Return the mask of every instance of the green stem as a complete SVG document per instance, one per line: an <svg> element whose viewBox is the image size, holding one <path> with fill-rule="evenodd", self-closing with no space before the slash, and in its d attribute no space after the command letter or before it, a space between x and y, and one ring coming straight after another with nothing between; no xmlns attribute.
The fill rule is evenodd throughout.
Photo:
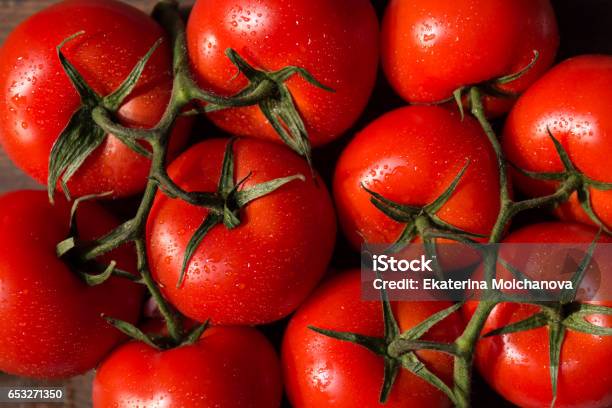
<svg viewBox="0 0 612 408"><path fill-rule="evenodd" d="M514 203L511 197L509 188L507 166L501 145L491 125L485 115L485 111L480 90L476 87L472 87L469 92L472 114L477 119L488 138L497 158L500 188L500 211L489 238L489 243L496 243L500 242L507 227L512 218L520 212L566 201L569 197L580 185L580 178L572 176L565 180L556 192L550 195ZM454 364L454 391L457 406L461 408L470 407L471 387L474 353L477 342L489 315L499 302L494 300L482 300L479 304L461 336L455 342L457 354ZM485 266L488 279L492 279L495 273L497 261L497 252L486 258Z"/></svg>
<svg viewBox="0 0 612 408"><path fill-rule="evenodd" d="M414 221L415 227L418 232L419 236L426 236L428 232L431 228L431 224L429 220L426 216L417 216Z"/></svg>
<svg viewBox="0 0 612 408"><path fill-rule="evenodd" d="M176 87L180 92L185 101L197 100L224 107L242 107L256 105L262 100L272 95L276 90L276 85L270 81L263 81L259 83L255 90L244 95L225 97L213 94L202 90L193 79L191 74L186 42L185 26L179 12L177 2L172 0L162 0L156 6L153 12L153 16L162 26L168 35L173 46L173 67Z"/></svg>
<svg viewBox="0 0 612 408"><path fill-rule="evenodd" d="M213 212L218 214L223 212L224 204L223 198L213 193L187 192L175 183L169 175L165 168L159 168L152 172L150 177L160 186L163 193L172 198L177 198L190 204L206 208Z"/></svg>
<svg viewBox="0 0 612 408"><path fill-rule="evenodd" d="M162 118L155 128L144 131L126 128L113 122L111 118L99 108L94 109L93 118L99 126L109 133L121 132L128 137L140 138L141 132L147 135L143 138L150 144L153 150L151 162L150 177L138 209L136 216L97 241L81 254L84 261L91 260L112 250L124 243L131 242L142 236L153 201L158 189L158 183L151 177L165 171L165 164L167 153L167 146L173 123L185 102L180 96L180 92L174 87L170 102Z"/></svg>
<svg viewBox="0 0 612 408"><path fill-rule="evenodd" d="M109 133L119 132L128 137L145 140L149 143L153 151L149 176L149 180L136 214L132 219L126 222L103 238L95 242L93 246L82 253L83 260L91 260L125 243L131 242L135 243L138 260L138 270L144 283L159 307L160 312L165 320L169 334L176 345L181 343L183 335L183 330L180 316L164 298L160 289L152 278L148 264L145 239L146 223L159 187L155 176L161 174L167 174L165 168L169 140L174 122L181 110L189 101L184 98L184 93L180 88L180 82L175 80L170 101L163 116L155 128L147 130L127 129L113 122L108 113L101 109L94 109L93 118L99 126Z"/></svg>
<svg viewBox="0 0 612 408"><path fill-rule="evenodd" d="M486 301L480 301L474 314L470 320L461 336L455 342L457 354L454 363L454 387L453 391L456 398L456 405L460 408L470 408L473 363L475 348L481 332L488 317L498 302Z"/></svg>
<svg viewBox="0 0 612 408"><path fill-rule="evenodd" d="M511 201L507 173L507 164L502 149L501 145L490 123L486 117L484 107L480 90L476 87L471 87L470 92L471 112L478 121L489 139L496 155L499 172L500 190L500 194L502 202L506 202Z"/></svg>
<svg viewBox="0 0 612 408"><path fill-rule="evenodd" d="M453 390L456 400L456 405L461 408L466 408L470 406L474 351L481 332L489 315L497 303L493 301L481 301L461 336L455 342L457 353L454 363L454 386ZM507 164L499 141L491 125L487 120L480 90L476 87L472 87L469 92L472 114L477 119L487 136L496 155L499 175L500 193L500 210L498 217L489 237L489 242L495 243L500 241L508 223L513 215L513 202L511 198L508 181ZM487 267L495 269L496 255L489 260L494 264Z"/></svg>
<svg viewBox="0 0 612 408"><path fill-rule="evenodd" d="M132 241L134 233L133 220L132 218L119 226L105 236L92 242L85 248L81 249L80 257L83 262L91 261L115 249L121 245Z"/></svg>
<svg viewBox="0 0 612 408"><path fill-rule="evenodd" d="M461 336L453 344L408 339L399 337L390 343L387 352L392 356L398 357L420 349L434 350L454 355L454 387L452 391L452 398L458 407L470 407L473 364L475 348L488 317L497 304L502 300L499 295L493 288L492 282L496 274L498 259L498 247L493 245L484 249L483 261L488 288ZM522 211L557 204L565 201L584 184L584 178L581 174L568 173L555 192L549 195L517 202L513 201L509 186L508 167L499 141L492 127L486 118L480 91L477 87L472 87L469 91L472 115L477 119L488 138L496 156L499 173L499 189L500 210L494 226L489 237L489 243L494 244L500 242L512 218ZM455 231L449 232L433 230L431 215L420 214L411 219L415 230L423 237L426 248L434 237L445 237L456 240L460 235ZM403 218L407 214L412 214L413 210L404 208L386 199L380 195L366 189L373 197L372 203L392 218L396 215ZM440 207L452 193L452 187L448 192L448 197L441 196ZM465 238L464 242L475 243L471 239Z"/></svg>
<svg viewBox="0 0 612 408"><path fill-rule="evenodd" d="M97 125L103 129L106 133L126 137L124 138L139 140L146 140L148 141L154 139L157 135L156 129L147 129L127 128L115 122L111 116L110 112L105 107L98 106L92 110L92 118Z"/></svg>
<svg viewBox="0 0 612 408"><path fill-rule="evenodd" d="M571 175L562 183L555 193L549 195L526 200L514 203L513 206L513 212L516 214L530 209L539 208L561 203L567 201L572 194L581 186L581 179L576 175Z"/></svg>
<svg viewBox="0 0 612 408"><path fill-rule="evenodd" d="M397 358L410 352L421 350L434 350L443 352L447 354L456 355L457 353L455 344L451 343L450 344L431 341L417 340L409 340L399 337L391 342L387 349L387 353L392 357Z"/></svg>
<svg viewBox="0 0 612 408"><path fill-rule="evenodd" d="M175 344L180 344L183 340L183 330L181 318L176 311L164 298L159 287L154 280L149 270L146 249L146 244L143 238L138 238L135 242L138 259L138 269L143 282L158 306L160 312L164 319L170 336Z"/></svg>
<svg viewBox="0 0 612 408"><path fill-rule="evenodd" d="M151 146L152 152L149 180L135 216L105 236L95 241L81 252L81 258L85 261L94 259L126 243L133 242L136 246L138 261L138 269L144 283L157 303L161 313L166 321L169 333L175 344L181 344L183 332L179 314L166 301L151 275L147 259L145 237L147 220L156 195L160 189L170 196L179 198L189 203L207 208L214 213L223 213L224 200L214 194L186 192L170 178L165 167L169 140L174 123L185 107L195 99L220 106L245 106L255 104L275 91L275 84L270 81L263 81L249 93L238 97L220 97L201 90L192 78L189 69L184 23L180 17L177 1L163 0L156 5L153 15L165 29L173 47L173 69L174 77L171 98L161 119L155 127L150 129L134 129L125 127L115 122L112 114L102 106L93 109L92 117L96 124L108 134L114 134L134 142L144 141Z"/></svg>
<svg viewBox="0 0 612 408"><path fill-rule="evenodd" d="M127 242L135 243L138 262L138 270L143 282L156 302L168 328L168 332L173 341L178 345L182 341L183 333L181 318L170 304L164 299L160 289L155 282L151 275L147 257L145 238L146 223L156 195L158 190L158 183L150 179L147 185L136 215L117 229L118 233L112 232L104 238L95 246L83 253L82 258L86 260L91 260ZM150 141L153 151L150 174L154 174L165 168L168 134L160 133L161 137ZM175 109L169 109L167 115L172 115ZM164 119L162 119L160 128L165 128Z"/></svg>

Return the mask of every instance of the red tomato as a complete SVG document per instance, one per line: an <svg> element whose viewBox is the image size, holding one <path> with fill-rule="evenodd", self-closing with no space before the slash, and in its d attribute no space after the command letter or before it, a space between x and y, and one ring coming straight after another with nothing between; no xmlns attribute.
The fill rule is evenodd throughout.
<svg viewBox="0 0 612 408"><path fill-rule="evenodd" d="M148 221L147 236L150 263L154 277L162 285L165 296L186 316L199 321L211 318L215 324L259 324L274 321L287 315L297 307L314 287L326 270L334 246L336 229L334 210L327 191L322 182L315 184L305 161L283 146L253 139L242 139L234 142L235 180L241 180L253 171L244 188L277 178L300 174L307 176L307 181L293 181L270 194L247 205L241 213L242 225L230 231L224 225L217 225L207 234L190 261L183 284L177 289L178 282L187 244L208 213L206 209L193 206L180 200L172 200L161 194L157 198ZM228 141L224 139L212 139L195 146L179 157L169 168L169 174L177 184L187 191L215 192L220 175L222 159Z"/></svg>
<svg viewBox="0 0 612 408"><path fill-rule="evenodd" d="M12 32L0 51L0 142L15 164L40 183L47 184L49 156L52 146L80 104L80 98L60 64L55 47L65 39L81 30L86 33L66 44L62 51L92 88L103 97L116 89L155 42L165 36L160 26L144 13L124 3L112 0L72 0L58 3L29 18ZM135 153L113 136L107 138L84 163L68 184L72 194L77 196L113 191L115 196L126 196L142 191L147 180L149 160ZM171 59L170 48L166 40L151 58L137 86L118 111L119 120L125 125L138 128L153 127L161 117L169 100L172 86ZM184 142L190 121L179 121L175 129L175 150Z"/></svg>
<svg viewBox="0 0 612 408"><path fill-rule="evenodd" d="M334 89L334 94L318 88L296 76L286 82L308 131L311 142L315 147L335 139L352 125L365 107L375 82L378 57L378 21L369 0L354 0L349 3L339 0L269 0L264 2L257 0L198 0L191 14L187 29L188 49L195 75L201 85L223 95L231 95L242 89L248 82L244 76L234 79L237 70L225 54L226 48L233 48L255 68L275 71L290 65L305 68L321 83ZM223 110L209 115L217 125L233 134L280 140L258 107Z"/></svg>
<svg viewBox="0 0 612 408"><path fill-rule="evenodd" d="M60 198L54 207L49 204L46 193L41 191L21 191L0 196L0 247L4 249L0 255L0 314L2 321L0 328L0 370L9 374L38 378L65 378L83 373L95 367L101 360L124 336L101 318L102 314L134 323L139 317L142 295L141 287L124 279L113 277L101 285L90 287L63 261L56 257L56 245L69 236L69 205ZM85 203L78 208L77 219L80 235L85 240L97 239L118 224L104 209L93 203ZM119 269L130 270L136 264L129 248L120 248L99 260L105 263L115 260Z"/></svg>
<svg viewBox="0 0 612 408"><path fill-rule="evenodd" d="M93 383L93 406L97 408L116 407L177 407L201 408L217 407L230 408L237 407L270 408L279 407L282 393L280 369L277 356L273 348L263 335L251 328L230 328L216 327L208 329L194 345L184 346L164 351L159 351L141 342L131 342L117 349L98 369Z"/></svg>
<svg viewBox="0 0 612 408"><path fill-rule="evenodd" d="M612 169L607 163L612 154L612 118L610 114L612 107L612 57L591 55L573 58L560 64L541 79L522 96L508 118L503 139L503 146L509 160L522 169L538 172L556 172L564 169L546 128L551 131L555 138L561 142L572 162L583 174L597 181L612 182ZM612 226L612 192L591 189L591 203L595 212L606 225ZM554 192L557 183L537 181L514 172L514 179L518 188L530 196L540 196ZM567 220L574 220L593 224L581 207L575 193L569 201L558 208L558 215Z"/></svg>
<svg viewBox="0 0 612 408"><path fill-rule="evenodd" d="M467 116L462 123L458 114L439 107L406 107L391 112L374 121L353 139L339 159L334 178L334 193L341 223L346 235L355 248L359 248L364 241L370 243L394 243L405 226L388 217L370 202L370 195L363 189L362 185L398 203L419 206L429 204L442 194L469 160L469 166L453 195L437 214L444 221L469 232L479 234L488 234L495 223L499 209L499 181L495 155L485 135L475 120Z"/></svg>
<svg viewBox="0 0 612 408"><path fill-rule="evenodd" d="M455 90L461 87L480 83L518 72L532 62L534 49L540 53L538 62L525 76L501 88L510 92L522 92L553 63L559 41L555 16L549 0L391 0L385 13L382 28L382 62L384 70L393 88L406 100L413 103L432 103L450 98ZM509 111L512 102L490 99L486 105L490 113L497 114Z"/></svg>
<svg viewBox="0 0 612 408"><path fill-rule="evenodd" d="M331 330L352 332L370 336L383 337L383 320L380 302L360 301L360 271L354 270L333 278L321 286L301 307L289 323L282 346L282 362L287 393L294 408L311 407L386 407L391 408L406 407L448 407L452 405L444 394L407 370L401 369L386 404L380 404L378 400L383 380L383 358L360 346L324 336L309 329L308 325ZM408 330L433 314L452 305L445 302L400 302L394 305L394 312L401 330ZM429 369L448 383L452 383L453 361L451 356L435 351L418 351L417 355ZM459 314L454 314L431 329L423 338L434 341L453 342L461 333L464 325Z"/></svg>
<svg viewBox="0 0 612 408"><path fill-rule="evenodd" d="M505 398L521 407L539 407L550 406L552 398L551 381L549 371L549 351L548 328L539 328L534 330L479 339L475 359L477 367L488 383ZM591 335L568 330L562 347L558 381L558 389L555 407L564 408L604 408L612 405L612 377L609 366L612 356L612 337ZM591 243L598 231L580 224L553 222L531 225L513 233L503 242L520 243ZM485 325L483 333L523 320L539 311L537 306L512 303L500 303L493 311ZM612 316L592 315L586 319L593 324L604 327L612 327ZM471 302L465 307L466 317L472 316L477 302ZM612 237L602 236L599 242L608 244L612 243ZM612 274L609 266L599 263L603 267L602 274ZM596 304L612 307L612 302L600 302Z"/></svg>

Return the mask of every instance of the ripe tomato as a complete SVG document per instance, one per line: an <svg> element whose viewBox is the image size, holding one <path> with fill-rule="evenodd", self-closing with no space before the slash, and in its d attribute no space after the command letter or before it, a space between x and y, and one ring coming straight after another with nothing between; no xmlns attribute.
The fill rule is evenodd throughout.
<svg viewBox="0 0 612 408"><path fill-rule="evenodd" d="M140 342L129 342L112 353L97 371L93 385L93 406L97 408L116 407L151 407L156 406L201 408L216 407L230 408L235 407L272 408L280 406L282 389L279 362L274 349L264 336L253 328L237 328L215 327L207 330L195 344L162 351Z"/></svg>
<svg viewBox="0 0 612 408"><path fill-rule="evenodd" d="M543 327L526 331L480 339L476 349L475 362L479 370L489 384L506 399L521 407L539 407L550 406L552 398L551 382L549 370L549 349L548 328ZM559 370L557 397L555 407L603 408L612 405L612 378L608 364L612 357L612 337L592 335L568 330L562 346ZM598 230L580 224L552 222L527 226L511 234L503 242L518 243L591 243ZM483 333L523 320L539 311L537 306L513 303L502 303L496 306L486 322ZM612 316L592 315L586 319L593 324L604 327L612 327ZM469 302L464 309L466 317L472 316L477 302ZM608 264L598 263L603 268L602 275L612 273ZM599 243L612 244L612 237L602 236ZM598 302L597 304L610 307L612 302Z"/></svg>
<svg viewBox="0 0 612 408"><path fill-rule="evenodd" d="M242 210L240 227L230 230L222 225L215 226L205 237L191 259L182 286L177 287L187 244L208 213L206 209L160 195L156 199L148 222L147 235L150 263L154 277L162 285L165 296L186 316L202 322L210 318L216 324L259 324L274 321L287 315L297 307L314 287L326 270L334 246L336 229L334 210L328 193L321 180L315 185L307 163L285 147L273 143L242 138L234 143L235 179L241 180L252 172L244 188L277 178L300 174L308 177L305 182L297 180L285 185L274 192L249 204ZM176 183L187 191L216 192L227 139L213 139L194 146L178 158L169 168L169 174Z"/></svg>
<svg viewBox="0 0 612 408"><path fill-rule="evenodd" d="M290 401L295 408L333 406L338 408L347 407L447 407L452 405L444 394L407 370L401 369L386 404L380 404L378 400L383 380L383 359L363 347L324 336L309 329L308 326L338 331L346 331L371 336L383 337L383 320L380 302L360 301L360 271L354 270L334 277L320 287L300 308L289 323L282 345L282 363L286 388ZM439 311L452 305L445 302L400 302L394 305L394 312L401 330L407 330ZM451 356L435 351L417 351L418 358L433 372L447 382L452 382L453 360ZM459 314L454 314L432 328L423 338L428 340L453 342L461 333L464 325Z"/></svg>
<svg viewBox="0 0 612 408"><path fill-rule="evenodd" d="M124 279L113 277L98 286L90 287L63 261L56 256L56 245L68 237L70 206L60 198L54 207L49 204L46 193L41 191L21 191L0 196L0 247L4 249L0 255L0 313L2 320L0 327L0 370L9 374L38 378L68 378L94 368L100 361L124 336L100 317L103 314L134 323L139 317L142 295L141 287ZM92 203L84 203L78 208L77 219L80 236L87 240L98 238L117 225L116 221L100 207ZM129 270L135 266L134 258L128 248L120 248L99 260L106 263L115 260L119 268Z"/></svg>
<svg viewBox="0 0 612 408"><path fill-rule="evenodd" d="M553 63L559 41L555 16L549 0L391 0L385 13L382 28L382 60L383 68L393 88L406 100L413 103L432 103L450 98L456 89L509 75L521 71L533 60L535 50L539 52L539 58L535 66L523 77L501 88L509 92L522 92ZM510 109L512 101L489 98L487 105L488 111L493 114L504 113Z"/></svg>
<svg viewBox="0 0 612 408"><path fill-rule="evenodd" d="M86 32L66 44L62 51L92 88L102 96L108 95L118 87L155 42L164 36L163 30L146 14L126 4L113 0L72 0L59 3L32 16L13 31L0 51L0 142L15 164L40 183L47 184L49 156L52 146L80 104L80 99L59 61L56 48L64 39L80 31ZM142 191L147 180L149 161L131 150L111 135L88 158L67 185L72 194L78 196L113 191L115 196L126 196ZM153 127L162 116L170 97L172 81L170 48L166 40L150 59L137 86L118 111L118 118L125 125L138 128ZM180 120L175 128L174 149L184 142L190 121Z"/></svg>
<svg viewBox="0 0 612 408"><path fill-rule="evenodd" d="M443 193L469 160L469 165L453 195L437 214L442 220L468 232L479 234L488 234L495 223L499 209L499 181L495 155L485 135L475 120L467 116L462 123L458 114L439 107L414 107L398 109L383 116L369 125L352 140L339 159L334 178L334 193L341 223L346 235L356 249L365 241L369 243L393 243L400 235L405 226L388 217L370 202L370 195L363 189L362 185L397 203L421 206L431 203Z"/></svg>
<svg viewBox="0 0 612 408"><path fill-rule="evenodd" d="M612 182L612 170L607 163L612 153L612 119L609 114L612 107L612 56L589 55L577 57L561 63L542 78L522 96L508 118L503 139L503 147L509 160L520 168L537 172L558 172L564 169L548 133L547 128L563 146L576 168L592 179L604 182ZM606 225L612 226L612 192L590 188L591 202L594 211ZM554 192L557 183L533 180L514 172L514 179L518 188L530 196L540 196ZM575 193L567 203L559 206L557 213L562 219L593 223L581 207Z"/></svg>
<svg viewBox="0 0 612 408"><path fill-rule="evenodd" d="M333 93L317 88L296 76L286 82L307 128L311 142L314 146L326 143L336 138L354 123L364 108L373 88L376 76L378 56L378 22L373 8L368 0L354 0L349 4L339 0L297 0L289 2L281 0L260 1L256 0L198 0L193 9L187 27L188 50L196 78L202 86L224 95L234 94L247 84L245 77L241 76L233 80L236 70L225 54L226 48L233 48L255 68L275 71L290 65L305 68L321 83L334 89ZM219 126L233 134L280 140L258 107L223 110L212 114L210 118Z"/></svg>

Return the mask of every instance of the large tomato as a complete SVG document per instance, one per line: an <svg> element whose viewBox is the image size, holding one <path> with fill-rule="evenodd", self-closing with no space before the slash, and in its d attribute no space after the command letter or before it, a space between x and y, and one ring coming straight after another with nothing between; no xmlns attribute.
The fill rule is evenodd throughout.
<svg viewBox="0 0 612 408"><path fill-rule="evenodd" d="M603 182L612 182L612 169L607 163L612 154L612 118L610 114L612 107L612 56L589 55L577 57L561 63L533 85L519 100L508 118L503 139L503 146L508 159L522 169L537 172L557 172L564 170L547 129L560 141L576 168L591 179ZM612 226L612 192L590 188L592 207L597 216L608 226ZM517 187L530 196L540 196L554 192L557 183L533 180L515 172L514 177ZM560 206L557 212L563 219L592 223L581 207L575 193L567 203Z"/></svg>
<svg viewBox="0 0 612 408"><path fill-rule="evenodd" d="M34 15L17 27L8 38L0 51L0 142L15 164L40 183L47 184L49 156L52 146L80 104L80 98L60 64L56 48L64 39L80 31L85 33L66 44L62 51L93 89L103 97L116 89L157 40L165 37L163 30L146 14L126 4L113 0L71 0L58 3ZM131 150L111 135L89 157L67 185L76 196L112 191L115 196L126 196L142 191L147 180L149 161ZM169 100L172 86L171 53L168 42L164 41L149 61L137 86L117 112L119 120L125 125L137 128L152 128L161 117ZM175 129L174 150L184 141L190 123L180 120Z"/></svg>
<svg viewBox="0 0 612 408"><path fill-rule="evenodd" d="M187 27L188 50L195 74L200 85L223 95L232 95L248 84L244 76L234 78L236 70L225 54L226 48L232 48L258 69L277 70L290 65L304 68L323 84L334 89L333 93L315 87L297 76L289 80L287 84L306 126L313 145L320 145L335 139L352 125L365 107L375 82L378 58L378 22L373 8L368 0L354 0L349 3L339 0L271 0L263 2L258 0L198 0L193 9ZM280 140L257 106L216 112L209 116L219 126L233 134Z"/></svg>
<svg viewBox="0 0 612 408"><path fill-rule="evenodd" d="M207 330L195 344L160 351L140 342L131 342L124 345L111 354L98 369L93 384L93 406L97 408L124 407L178 407L203 408L216 407L231 408L236 407L271 408L280 407L282 389L279 363L274 349L264 336L253 328L233 328L215 327Z"/></svg>
<svg viewBox="0 0 612 408"><path fill-rule="evenodd" d="M552 398L551 383L549 368L549 351L548 328L538 328L532 330L480 339L477 346L475 360L477 367L488 383L505 398L521 407L539 407L550 406ZM612 359L612 336L599 336L568 330L562 347L558 381L558 389L555 407L566 408L604 408L612 405L612 378L608 364ZM503 242L510 243L591 243L598 230L580 224L553 222L527 226L511 234ZM484 326L483 333L523 320L539 311L537 306L513 303L501 303L495 307ZM604 327L612 327L612 316L592 315L586 319L591 323ZM466 315L471 317L477 302L470 302L465 308ZM611 274L609 263L598 263L602 269L602 276ZM612 242L610 237L602 236L599 242L608 245ZM612 302L599 302L598 304L610 307Z"/></svg>
<svg viewBox="0 0 612 408"><path fill-rule="evenodd" d="M336 168L334 180L334 193L341 223L348 239L358 249L363 242L374 243L393 243L400 235L404 226L388 217L370 202L370 196L361 185L397 203L418 206L423 206L432 202L444 192L465 165L469 163L468 167L450 200L436 214L444 221L471 233L488 234L495 223L499 209L499 180L495 155L484 133L475 120L469 117L462 121L458 114L439 107L406 107L391 112L374 121L355 137L342 154Z"/></svg>
<svg viewBox="0 0 612 408"><path fill-rule="evenodd" d="M49 204L46 193L39 191L21 191L0 196L0 246L2 250L0 258L0 314L2 321L0 328L0 370L15 375L39 378L67 378L94 368L101 360L124 336L102 318L102 314L134 323L139 317L142 295L141 287L122 278L113 277L99 286L89 287L68 264L57 258L55 245L68 237L70 206L60 198L54 207ZM116 221L100 207L92 203L84 203L78 208L77 221L81 238L88 240L98 238L117 225ZM101 258L100 262L116 261L119 268L130 271L135 263L129 248L121 248Z"/></svg>
<svg viewBox="0 0 612 408"><path fill-rule="evenodd" d="M252 172L244 188L277 178L300 174L307 177L305 182L297 180L285 185L274 192L247 205L241 212L241 226L231 230L222 225L216 225L204 238L191 260L183 283L177 288L186 247L192 236L209 211L160 194L157 198L148 221L147 235L150 263L154 277L162 285L165 296L185 315L201 322L211 318L215 324L258 324L274 321L287 315L297 307L314 287L326 270L334 246L336 229L334 210L328 193L322 181L315 182L305 161L282 145L251 139L240 139L234 143L235 179L241 180ZM178 158L169 168L169 174L177 184L187 191L215 192L220 175L222 161L228 140L213 139L194 146Z"/></svg>
<svg viewBox="0 0 612 408"><path fill-rule="evenodd" d="M354 270L333 278L321 286L300 308L289 323L282 346L282 360L285 384L290 401L295 408L316 407L387 407L391 408L426 407L448 407L452 405L443 393L408 371L401 369L386 405L378 402L383 379L383 358L360 346L327 337L310 330L308 326L338 331L347 331L369 336L383 337L383 320L380 302L360 301L360 271ZM445 302L399 302L393 306L401 331L407 330L439 311L452 305ZM452 342L461 334L463 323L460 315L454 314L431 329L423 338L434 341ZM420 351L416 353L430 370L447 382L452 381L452 357L436 351Z"/></svg>
<svg viewBox="0 0 612 408"><path fill-rule="evenodd" d="M522 92L553 63L559 41L555 16L549 0L391 0L385 13L382 29L382 61L385 72L392 86L405 100L415 103L432 103L450 98L456 89L516 73L528 65L534 56L534 50L539 52L539 59L534 67L523 77L503 87L506 92ZM488 106L490 113L502 113L511 107L512 100L488 100Z"/></svg>

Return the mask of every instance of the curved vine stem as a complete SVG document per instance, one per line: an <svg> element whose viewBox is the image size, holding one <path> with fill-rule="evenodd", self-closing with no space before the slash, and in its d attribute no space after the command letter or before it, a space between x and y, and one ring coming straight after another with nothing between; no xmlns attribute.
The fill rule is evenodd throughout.
<svg viewBox="0 0 612 408"><path fill-rule="evenodd" d="M176 194L189 195L172 182L165 169L169 138L175 121L184 107L191 102L192 93L188 90L198 88L189 75L185 41L184 27L179 15L176 2L170 1L162 1L156 6L154 14L167 31L174 48L173 68L175 76L170 100L162 118L153 129L138 129L128 128L116 123L110 111L105 107L100 105L92 109L91 114L92 119L105 133L117 135L123 140L129 140L134 142L143 141L150 145L152 150L150 175L143 196L135 216L105 236L91 243L81 250L80 257L85 262L90 261L126 243L134 243L137 255L138 269L143 282L156 302L168 328L168 332L173 344L178 345L184 340L184 334L181 316L164 298L159 287L152 277L148 262L145 238L146 223L156 195L161 184ZM211 103L227 103L226 99L201 92L197 97ZM121 321L118 327L126 332L135 331Z"/></svg>
<svg viewBox="0 0 612 408"><path fill-rule="evenodd" d="M472 86L468 91L471 113L478 121L488 138L497 158L500 188L499 192L500 210L497 219L489 237L489 243L494 244L500 242L512 218L521 212L537 208L559 204L568 200L573 193L586 195L587 200L581 204L603 231L608 231L594 212L588 199L589 188L608 190L612 187L609 183L594 181L582 174L572 163L560 142L549 132L552 141L565 168L565 172L557 173L533 174L523 171L527 176L541 179L557 181L559 186L555 192L546 196L533 198L522 201L514 201L511 195L508 182L508 166L499 141L492 127L486 118L480 89ZM488 289L461 335L451 344L417 341L395 340L391 350L394 356L420 349L436 350L454 355L454 381L451 400L460 408L468 408L471 403L472 376L475 348L487 319L497 304L503 300L493 288L492 281L495 277L498 261L498 249L496 245L482 251L484 271ZM545 302L541 306L542 312L519 324L509 326L499 333L509 333L515 330L527 330L545 325L549 326L551 380L553 392L552 401L553 406L556 396L559 361L561 349L566 329L582 331L596 335L612 335L612 330L585 324L584 316L589 313L580 304L576 313L575 293L568 293L557 305L554 301L551 305ZM589 248L589 252L576 272L575 278L578 283L589 263L599 234ZM453 238L455 232L438 232L429 236ZM426 319L423 323L436 321L432 318ZM612 314L612 309L605 309L605 313ZM473 242L467 237L462 238L467 242Z"/></svg>
<svg viewBox="0 0 612 408"><path fill-rule="evenodd" d="M413 351L420 350L433 350L449 354L454 356L453 388L449 388L433 375L421 377L445 393L457 407L466 408L470 406L475 348L487 319L497 304L505 300L494 288L492 283L496 276L498 260L498 245L482 246L469 234L441 221L435 214L449 199L469 164L468 162L448 188L435 202L421 208L394 202L362 185L374 206L390 218L405 225L404 231L390 249L403 248L418 235L422 238L430 259L434 259L435 249L434 239L443 238L474 245L481 249L487 289L461 335L453 343L449 344L399 336L385 335L385 343L388 347L383 353L379 349L379 343L369 344L370 339L355 338L353 333L320 332L331 337L359 344L384 357L386 363L400 359L404 368L414 371L417 363L407 361ZM479 86L461 88L460 92L467 92L471 113L478 121L487 137L496 156L499 178L499 195L500 211L488 238L489 245L499 243L513 218L520 213L527 210L559 204L568 200L574 192L582 193L586 198L583 208L588 207L596 218L588 201L587 188L612 189L612 184L591 180L575 168L560 143L550 134L552 140L565 167L565 172L545 174L526 174L531 177L541 177L558 182L558 189L550 195L514 202L509 185L508 165L499 141L492 126L486 118L482 98L482 92ZM556 390L557 367L565 328L557 328L556 335L550 338L551 378L554 390ZM598 327L586 327L583 317L571 314L573 304L569 302L570 315L563 323L567 328L585 330L595 333L609 332ZM429 328L445 317L433 315L420 324ZM393 381L385 374L383 395L388 395ZM562 315L556 311L551 321L558 321ZM385 322L392 319L385 313ZM383 292L383 304L386 299ZM543 309L549 305L543 304Z"/></svg>
<svg viewBox="0 0 612 408"><path fill-rule="evenodd" d="M185 191L172 180L165 169L169 139L175 122L188 105L195 101L206 102L212 110L261 104L280 90L291 97L283 82L295 73L317 86L323 87L302 68L288 67L272 74L252 68L233 50L228 50L228 56L250 80L249 86L236 95L229 97L218 96L200 89L191 76L186 44L185 27L178 9L178 2L171 0L162 0L155 7L153 16L164 28L172 44L173 56L173 84L170 99L165 111L157 125L150 129L129 128L118 124L114 115L116 109L137 83L150 57L156 50L160 42L156 42L150 50L137 64L130 75L116 91L106 97L93 94L87 84L61 51L62 45L74 37L70 37L58 47L58 53L67 74L82 97L83 107L73 116L84 123L75 125L63 133L64 143L55 147L57 157L63 161L55 165L57 178L61 174L59 170L66 168L67 178L76 170L89 151L95 148L106 134L113 134L135 151L150 158L151 164L147 185L135 216L104 236L92 242L82 244L78 249L79 262L89 262L125 243L133 243L136 250L140 280L148 289L166 322L170 339L170 346L183 344L190 335L183 330L182 317L164 298L160 288L153 279L148 262L145 238L147 220L156 195L160 191L172 198L178 198L191 204L206 208L228 228L235 228L240 222L238 213L241 207L269 193L294 180L304 180L304 176L299 175L273 180L253 186L244 191L240 190L242 183L235 184L232 177L222 178L220 190L214 193ZM74 152L73 139L91 130L95 136L87 150ZM140 340L144 334L131 324L113 319L111 315L107 320L124 332ZM306 137L297 111L288 116L296 121L301 132L300 137ZM229 167L233 167L231 142L226 155ZM284 99L285 107L289 111L295 107ZM193 243L192 253L200 242L201 238ZM299 151L309 160L309 151ZM183 270L188 266L189 257L185 258ZM280 137L288 138L285 128ZM150 150L143 148L142 143L149 145ZM50 198L54 198L51 187ZM72 157L79 158L71 163Z"/></svg>
<svg viewBox="0 0 612 408"><path fill-rule="evenodd" d="M452 391L444 389L450 399L460 408L470 407L473 364L475 349L483 328L491 312L502 299L493 288L492 282L495 277L498 260L498 246L491 246L482 251L484 270L488 288L463 332L453 344L421 341L400 338L388 340L392 346L389 350L394 358L400 357L415 350L426 349L448 353L454 356L454 383ZM594 182L579 173L571 164L567 155L553 136L550 136L566 166L566 172L552 175L559 183L558 189L552 194L522 201L514 201L509 188L508 166L499 141L492 126L486 118L480 88L475 86L467 89L472 115L477 119L486 135L496 156L499 178L499 193L500 211L488 239L490 244L500 243L513 217L521 212L536 208L554 205L567 201L573 192L580 191L587 185L608 188L607 184ZM435 248L433 239L441 237L461 242L477 244L471 236L451 225L439 224L434 229L432 223L440 223L434 214L450 198L469 162L441 197L434 203L421 209L393 202L379 194L364 187L371 197L372 204L389 217L408 226L400 238L400 243L404 245L411 241L418 233L423 239L426 247ZM438 317L433 316L425 320L422 324L433 324ZM437 381L431 381L432 385L436 385Z"/></svg>
<svg viewBox="0 0 612 408"><path fill-rule="evenodd" d="M571 176L565 179L554 193L547 196L517 202L513 200L510 194L508 179L508 166L499 141L495 132L486 117L481 93L478 87L472 87L469 91L469 99L471 106L471 113L477 119L488 138L497 158L500 188L500 211L489 238L489 243L496 243L500 242L509 223L518 213L531 209L554 205L568 200L571 195L580 187L579 177ZM477 341L490 314L499 302L495 300L481 300L461 336L455 342L456 355L454 365L454 390L457 406L462 408L470 406L471 396L471 386L474 354ZM495 276L498 257L497 251L486 251L484 262L486 280L490 281ZM493 286L489 284L489 288Z"/></svg>

